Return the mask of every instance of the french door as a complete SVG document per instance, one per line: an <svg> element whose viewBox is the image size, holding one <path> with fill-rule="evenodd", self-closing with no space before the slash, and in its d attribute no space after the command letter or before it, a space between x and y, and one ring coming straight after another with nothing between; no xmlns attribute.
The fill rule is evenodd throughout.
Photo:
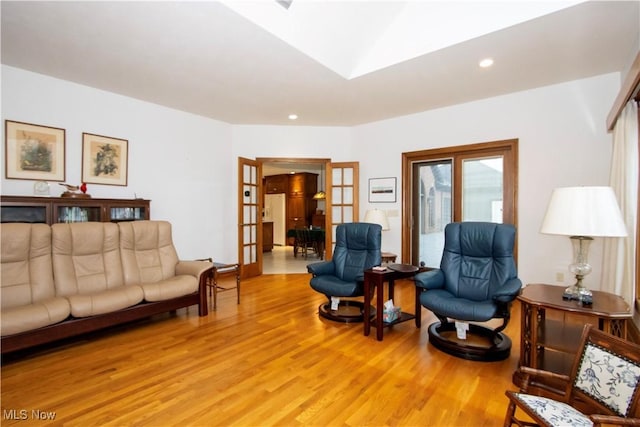
<svg viewBox="0 0 640 427"><path fill-rule="evenodd" d="M337 226L342 223L355 222L359 220L359 162L342 162L340 163L329 163L327 175L328 177L327 188L329 188L326 201L327 210L326 223L331 228L331 233L326 233L326 257L330 260L333 250L333 242L335 242L335 235Z"/></svg>
<svg viewBox="0 0 640 427"><path fill-rule="evenodd" d="M238 157L238 261L243 278L256 276L262 274L262 220L260 198L262 184L261 175L261 164L254 160Z"/></svg>
<svg viewBox="0 0 640 427"><path fill-rule="evenodd" d="M489 143L407 153L403 153L403 181L410 184L403 186L403 259L417 265L423 263L428 267L439 267L444 245L444 228L449 222L470 221L480 221L516 224L517 180L517 140L508 140Z"/></svg>
<svg viewBox="0 0 640 427"><path fill-rule="evenodd" d="M276 159L262 158L255 160L239 157L238 162L238 262L241 268L241 274L243 278L252 277L262 274L262 190L262 163L268 161L299 163L319 163L319 159ZM326 160L321 160L327 172L324 176L325 181L319 188L326 188L325 210L325 229L332 231L326 233L325 246L326 250L325 259L330 259L333 251L333 243L335 239L335 230L338 224L359 221L359 162L348 162L332 163Z"/></svg>

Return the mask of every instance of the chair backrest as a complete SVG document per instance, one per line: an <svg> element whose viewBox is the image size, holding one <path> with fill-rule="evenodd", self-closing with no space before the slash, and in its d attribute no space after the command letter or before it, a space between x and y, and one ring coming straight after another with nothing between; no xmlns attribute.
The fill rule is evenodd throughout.
<svg viewBox="0 0 640 427"><path fill-rule="evenodd" d="M625 417L640 417L640 346L599 330L590 325L585 325L582 335L580 349L574 362L571 375L573 380L570 399L570 403L576 400L596 409L598 413L603 413Z"/></svg>
<svg viewBox="0 0 640 427"><path fill-rule="evenodd" d="M51 255L51 228L45 224L5 223L0 226L1 236L0 242L1 246L0 257L1 264L0 273L0 301L3 309L34 303L55 296Z"/></svg>
<svg viewBox="0 0 640 427"><path fill-rule="evenodd" d="M509 280L517 277L517 272L513 252L515 241L515 226L508 224L501 224L485 222L459 222L447 224L445 228L445 243L441 266L445 279L445 289L457 297L477 301L486 301Z"/></svg>
<svg viewBox="0 0 640 427"><path fill-rule="evenodd" d="M363 223L345 223L337 226L336 231L336 243L333 255L332 261L335 267L335 275L342 280L351 282L362 278L364 270L381 264L381 234L382 228L379 224Z"/></svg>
<svg viewBox="0 0 640 427"><path fill-rule="evenodd" d="M145 221L118 222L120 233L120 245L125 283L130 284L153 283L175 276L175 270L179 260L172 239L171 223L164 221L143 220Z"/></svg>
<svg viewBox="0 0 640 427"><path fill-rule="evenodd" d="M124 285L123 274L119 245L119 233L117 225L113 223L95 222L85 222L81 223L60 223L51 225L52 235L52 258L56 293L60 296L68 296L103 291Z"/></svg>
<svg viewBox="0 0 640 427"><path fill-rule="evenodd" d="M305 227L297 227L295 228L296 238L296 243L300 246L306 247L311 241L309 229Z"/></svg>

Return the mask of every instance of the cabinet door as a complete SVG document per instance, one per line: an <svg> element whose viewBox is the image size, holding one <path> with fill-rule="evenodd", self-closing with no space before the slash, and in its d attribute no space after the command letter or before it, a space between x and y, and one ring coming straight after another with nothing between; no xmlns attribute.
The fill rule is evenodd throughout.
<svg viewBox="0 0 640 427"><path fill-rule="evenodd" d="M317 179L318 175L311 173L297 173L289 176L289 196L300 196L302 195L313 196L317 190Z"/></svg>
<svg viewBox="0 0 640 427"><path fill-rule="evenodd" d="M107 211L108 217L108 221L114 222L127 221L135 221L149 219L149 210L147 206L141 205L137 206L133 205L131 206L108 206Z"/></svg>
<svg viewBox="0 0 640 427"><path fill-rule="evenodd" d="M288 219L300 221L298 220L306 221L306 209L307 211L306 199L303 197L290 197L288 200Z"/></svg>
<svg viewBox="0 0 640 427"><path fill-rule="evenodd" d="M21 222L32 223L44 223L48 225L50 216L49 205L41 204L43 205L20 205L12 206L3 204L0 211L1 221L3 223Z"/></svg>
<svg viewBox="0 0 640 427"><path fill-rule="evenodd" d="M90 221L94 222L98 222L102 221L102 205L65 205L55 204L54 209L52 223L63 223L86 222Z"/></svg>
<svg viewBox="0 0 640 427"><path fill-rule="evenodd" d="M288 190L288 175L274 175L265 177L265 189L264 191L268 194L273 194L286 193Z"/></svg>

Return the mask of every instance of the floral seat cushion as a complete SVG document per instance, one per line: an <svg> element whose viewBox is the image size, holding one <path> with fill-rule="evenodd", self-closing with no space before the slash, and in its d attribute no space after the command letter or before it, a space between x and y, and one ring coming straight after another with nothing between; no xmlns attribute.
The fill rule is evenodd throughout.
<svg viewBox="0 0 640 427"><path fill-rule="evenodd" d="M593 343L587 343L581 359L573 386L609 408L619 416L626 417L630 408L633 396L637 390L640 379L640 366ZM523 393L514 393L515 397L549 426L593 426L592 420L568 404L543 397L530 395Z"/></svg>
<svg viewBox="0 0 640 427"><path fill-rule="evenodd" d="M568 404L543 397L519 393L515 393L515 395L521 403L535 413L550 426L592 427L593 423L589 418Z"/></svg>

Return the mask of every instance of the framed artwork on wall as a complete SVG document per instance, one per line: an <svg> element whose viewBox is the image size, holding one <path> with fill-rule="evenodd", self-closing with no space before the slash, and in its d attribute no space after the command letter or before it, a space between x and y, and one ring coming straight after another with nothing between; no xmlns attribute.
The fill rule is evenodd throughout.
<svg viewBox="0 0 640 427"><path fill-rule="evenodd" d="M388 178L369 178L369 202L396 202L396 177L390 177Z"/></svg>
<svg viewBox="0 0 640 427"><path fill-rule="evenodd" d="M5 120L5 174L7 179L18 179L44 181L65 181L65 142L66 134L64 129L21 122Z"/></svg>
<svg viewBox="0 0 640 427"><path fill-rule="evenodd" d="M108 185L127 186L128 166L128 140L98 135L87 133L83 133L82 158L82 182L88 183Z"/></svg>

